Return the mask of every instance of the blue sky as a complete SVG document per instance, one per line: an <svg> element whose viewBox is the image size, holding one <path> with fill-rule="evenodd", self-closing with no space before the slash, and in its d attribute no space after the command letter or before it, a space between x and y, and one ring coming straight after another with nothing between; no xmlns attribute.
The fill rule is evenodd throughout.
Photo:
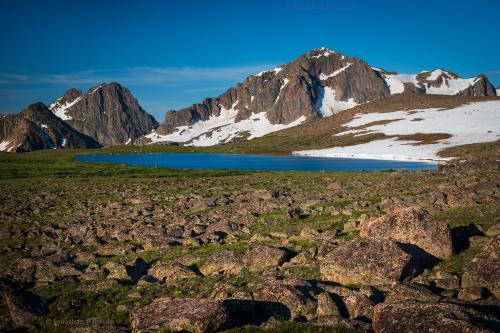
<svg viewBox="0 0 500 333"><path fill-rule="evenodd" d="M425 69L446 68L466 77L485 72L495 85L500 85L500 51L499 34L500 0L452 1L328 1L324 0L312 1L196 1L192 0L174 1L93 1L43 1L3 0L0 17L0 113L17 112L29 104L38 101L50 103L70 87L86 90L104 81L117 81L128 87L146 110L162 121L167 110L185 107L206 97L218 95L247 76L290 60L312 49L323 46L360 58L375 66L401 72L415 72Z"/></svg>

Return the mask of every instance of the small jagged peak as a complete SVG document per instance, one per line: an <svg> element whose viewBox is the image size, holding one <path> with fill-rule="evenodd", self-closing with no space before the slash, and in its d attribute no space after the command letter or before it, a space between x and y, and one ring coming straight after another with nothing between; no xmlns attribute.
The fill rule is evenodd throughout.
<svg viewBox="0 0 500 333"><path fill-rule="evenodd" d="M312 50L306 53L306 56L310 58L314 58L327 57L339 53L335 51L325 47L321 47Z"/></svg>

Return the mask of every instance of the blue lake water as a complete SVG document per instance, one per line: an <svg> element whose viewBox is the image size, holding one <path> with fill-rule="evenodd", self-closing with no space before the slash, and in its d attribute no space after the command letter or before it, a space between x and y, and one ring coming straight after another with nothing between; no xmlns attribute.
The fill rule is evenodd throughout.
<svg viewBox="0 0 500 333"><path fill-rule="evenodd" d="M159 153L157 154L115 154L81 155L76 157L77 160L85 162L105 162L135 166L148 166L168 168L205 170L218 170L222 169L233 170L260 170L283 171L357 171L364 170L371 171L393 169L405 169L410 171L435 169L438 164L426 162L407 162L382 160L335 158L303 157L299 156L282 156L239 154L171 153Z"/></svg>

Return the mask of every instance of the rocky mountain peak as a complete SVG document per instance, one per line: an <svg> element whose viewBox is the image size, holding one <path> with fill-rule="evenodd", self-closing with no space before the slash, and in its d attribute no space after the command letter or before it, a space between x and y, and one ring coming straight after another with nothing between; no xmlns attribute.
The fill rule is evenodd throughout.
<svg viewBox="0 0 500 333"><path fill-rule="evenodd" d="M19 113L0 118L0 150L7 151L23 152L44 149L69 148L97 148L101 146L92 138L78 132L68 124L58 117L46 106L42 103L33 103Z"/></svg>
<svg viewBox="0 0 500 333"><path fill-rule="evenodd" d="M155 119L144 111L132 94L128 89L115 82L103 83L89 89L86 94L82 95L79 91L72 89L68 90L63 97L52 103L50 107L55 114L79 131L94 138L102 145L112 145L129 143L156 128L158 124Z"/></svg>

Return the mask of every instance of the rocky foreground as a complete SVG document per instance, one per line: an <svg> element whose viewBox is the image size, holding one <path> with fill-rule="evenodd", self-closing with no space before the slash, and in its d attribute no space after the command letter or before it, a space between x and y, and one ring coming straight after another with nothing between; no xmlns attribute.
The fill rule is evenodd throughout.
<svg viewBox="0 0 500 333"><path fill-rule="evenodd" d="M296 322L295 331L310 327L340 331L410 332L498 332L500 328L500 226L499 151L497 143L467 148L460 152L462 158L429 172L291 173L252 172L192 172L77 164L72 161L60 168L49 166L55 155L24 155L2 160L2 190L0 194L1 282L0 331L22 328L30 331L115 332L140 332L169 331L211 332L254 328L271 329L284 321ZM43 171L30 165L37 158L35 165L48 165Z"/></svg>

